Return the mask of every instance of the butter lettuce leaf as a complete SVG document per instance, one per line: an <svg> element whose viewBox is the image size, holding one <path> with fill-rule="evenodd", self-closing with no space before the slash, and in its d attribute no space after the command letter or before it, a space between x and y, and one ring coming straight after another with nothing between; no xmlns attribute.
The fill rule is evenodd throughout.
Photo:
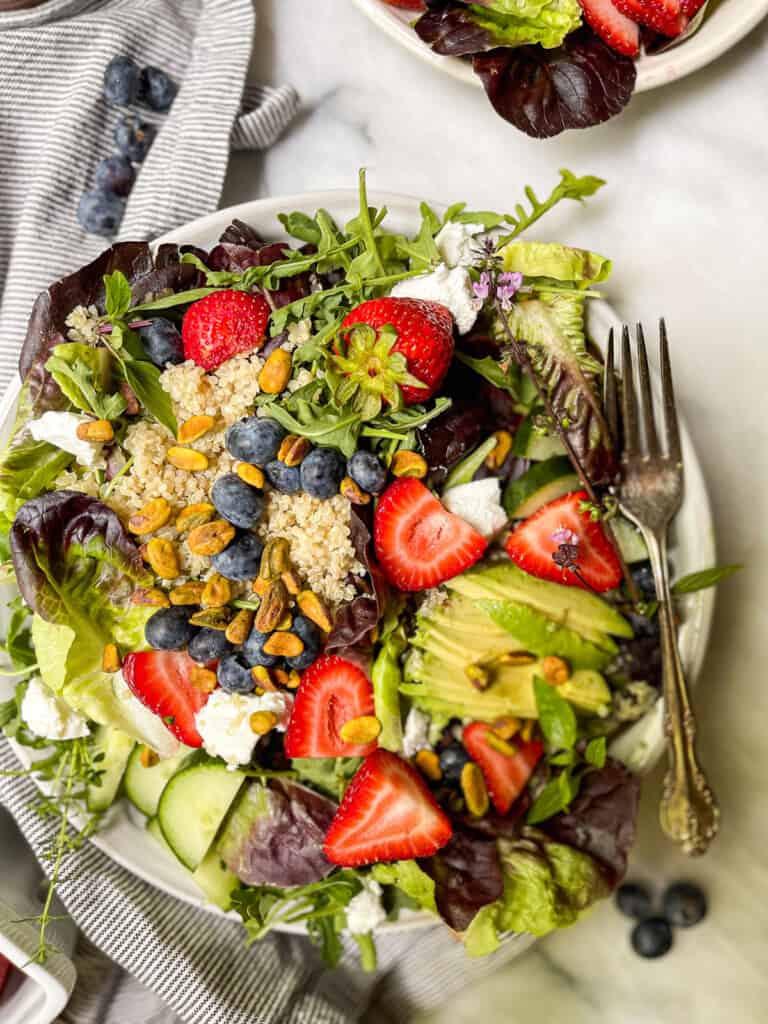
<svg viewBox="0 0 768 1024"><path fill-rule="evenodd" d="M435 898L435 881L413 860L403 860L390 863L383 863L374 865L371 870L371 877L381 884L395 886L420 908L434 914L438 913Z"/></svg>
<svg viewBox="0 0 768 1024"><path fill-rule="evenodd" d="M565 283L572 283L581 288L586 288L609 279L612 268L611 260L586 250L555 243L513 241L506 244L500 251L505 271L519 271L527 278L546 278Z"/></svg>
<svg viewBox="0 0 768 1024"><path fill-rule="evenodd" d="M480 0L470 6L471 17L476 24L487 31L492 46L514 46L537 43L546 48L558 47L567 35L581 25L581 9L577 0L525 0L521 3L516 0Z"/></svg>

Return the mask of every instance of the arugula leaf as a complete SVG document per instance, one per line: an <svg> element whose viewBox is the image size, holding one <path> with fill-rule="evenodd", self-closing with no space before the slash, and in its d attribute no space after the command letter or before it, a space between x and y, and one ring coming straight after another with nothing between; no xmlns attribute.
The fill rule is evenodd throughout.
<svg viewBox="0 0 768 1024"><path fill-rule="evenodd" d="M170 397L158 382L162 371L149 361L142 361L128 357L122 360L121 367L125 379L135 394L141 405L159 422L165 426L176 436L177 424L173 411Z"/></svg>
<svg viewBox="0 0 768 1024"><path fill-rule="evenodd" d="M741 570L744 566L738 563L719 567L713 567L689 574L674 583L671 589L674 596L679 596L696 592L716 585L721 581Z"/></svg>
<svg viewBox="0 0 768 1024"><path fill-rule="evenodd" d="M283 225L287 233L291 236L309 244L318 245L321 235L321 230L316 220L301 212L296 211L289 213L278 213L278 219Z"/></svg>
<svg viewBox="0 0 768 1024"><path fill-rule="evenodd" d="M577 177L568 169L560 169L561 181L544 201L539 200L532 186L526 186L524 191L530 210L522 203L516 204L514 215L509 215L504 219L513 226L513 230L498 239L498 247L502 246L520 235L560 202L566 199L582 202L585 198L593 195L606 184L605 180L592 176Z"/></svg>
<svg viewBox="0 0 768 1024"><path fill-rule="evenodd" d="M491 356L479 358L469 356L463 352L455 351L454 357L490 383L517 398L519 397L521 370L514 362L508 366L503 366L499 360Z"/></svg>
<svg viewBox="0 0 768 1024"><path fill-rule="evenodd" d="M606 748L606 739L604 735L591 740L587 745L584 753L584 757L587 763L598 769L602 769L605 765L607 753Z"/></svg>
<svg viewBox="0 0 768 1024"><path fill-rule="evenodd" d="M573 748L577 737L577 723L575 714L569 702L559 694L556 688L547 684L542 678L535 676L533 682L534 694L538 710L539 722L543 734L553 751Z"/></svg>
<svg viewBox="0 0 768 1024"><path fill-rule="evenodd" d="M105 307L107 316L111 321L123 319L130 308L132 299L131 287L124 273L116 271L111 274L104 275L103 280L105 291Z"/></svg>
<svg viewBox="0 0 768 1024"><path fill-rule="evenodd" d="M113 420L118 418L126 408L126 402L120 393L109 393L112 375L112 355L106 347L97 347L76 343L67 343L55 346L45 365L46 370L53 376L62 391L75 407L103 419Z"/></svg>
<svg viewBox="0 0 768 1024"><path fill-rule="evenodd" d="M214 287L201 287L165 296L132 307L128 312L132 314L167 309L192 303L218 290ZM184 262L188 254L184 254L181 261Z"/></svg>

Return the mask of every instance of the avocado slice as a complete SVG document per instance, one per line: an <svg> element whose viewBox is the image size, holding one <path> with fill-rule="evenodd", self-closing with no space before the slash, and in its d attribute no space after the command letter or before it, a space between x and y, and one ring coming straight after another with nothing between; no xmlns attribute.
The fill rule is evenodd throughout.
<svg viewBox="0 0 768 1024"><path fill-rule="evenodd" d="M512 519L525 518L531 515L546 504L566 494L579 489L579 479L567 457L562 456L548 459L543 462L534 463L523 475L509 483L504 493L503 500L504 509Z"/></svg>
<svg viewBox="0 0 768 1024"><path fill-rule="evenodd" d="M475 600L510 600L526 604L600 647L603 634L632 638L633 632L628 621L606 601L587 591L536 578L526 573L511 562L500 562L474 569L450 580L444 585L449 589Z"/></svg>

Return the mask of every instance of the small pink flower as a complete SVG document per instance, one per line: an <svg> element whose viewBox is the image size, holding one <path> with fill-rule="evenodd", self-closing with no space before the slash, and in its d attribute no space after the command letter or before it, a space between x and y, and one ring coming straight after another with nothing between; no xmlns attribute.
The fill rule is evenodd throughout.
<svg viewBox="0 0 768 1024"><path fill-rule="evenodd" d="M523 284L523 275L519 272L503 272L498 277L496 294L504 310L508 310L511 306L511 302L514 296Z"/></svg>
<svg viewBox="0 0 768 1024"><path fill-rule="evenodd" d="M491 289L491 274L487 271L482 271L479 281L473 283L472 287L475 297L473 304L477 310L481 309L485 301L489 297Z"/></svg>
<svg viewBox="0 0 768 1024"><path fill-rule="evenodd" d="M560 528L550 535L550 539L555 543L559 545L564 544L578 545L579 541L579 537L575 532L565 528Z"/></svg>

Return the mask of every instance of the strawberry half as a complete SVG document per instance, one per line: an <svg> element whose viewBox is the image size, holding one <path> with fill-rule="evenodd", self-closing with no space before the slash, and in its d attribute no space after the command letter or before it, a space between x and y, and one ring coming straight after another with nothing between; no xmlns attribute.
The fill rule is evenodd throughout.
<svg viewBox="0 0 768 1024"><path fill-rule="evenodd" d="M206 703L210 695L190 682L193 671L200 667L184 652L147 651L127 654L122 665L123 677L133 694L151 711L162 718L169 731L184 744L191 747L201 747L203 742L195 723L195 715Z"/></svg>
<svg viewBox="0 0 768 1024"><path fill-rule="evenodd" d="M11 965L9 960L0 953L0 995L1 995L7 979L10 973Z"/></svg>
<svg viewBox="0 0 768 1024"><path fill-rule="evenodd" d="M424 0L384 0L388 5L407 10L414 11L423 11L425 8Z"/></svg>
<svg viewBox="0 0 768 1024"><path fill-rule="evenodd" d="M449 368L453 355L453 317L448 308L440 303L410 298L385 297L364 302L351 311L342 322L335 346L337 368L348 380L349 399L353 398L368 414L375 415L378 410L373 406L384 403L394 406L425 402L437 392Z"/></svg>
<svg viewBox="0 0 768 1024"><path fill-rule="evenodd" d="M185 357L208 371L215 369L224 362L236 355L259 350L265 342L266 330L270 315L270 308L264 296L233 290L225 290L212 293L192 304L185 314L182 325L182 337Z"/></svg>
<svg viewBox="0 0 768 1024"><path fill-rule="evenodd" d="M619 11L643 25L663 35L673 38L681 34L688 24L688 18L680 12L671 15L665 10L661 10L649 0L612 0Z"/></svg>
<svg viewBox="0 0 768 1024"><path fill-rule="evenodd" d="M705 0L681 0L681 12L689 18L693 18L698 12L704 4Z"/></svg>
<svg viewBox="0 0 768 1024"><path fill-rule="evenodd" d="M425 485L415 478L399 478L390 485L379 500L374 517L374 543L377 560L390 582L402 591L417 591L430 588L463 572L482 557L487 547L485 538L460 517L447 511Z"/></svg>
<svg viewBox="0 0 768 1024"><path fill-rule="evenodd" d="M537 740L525 742L508 741L518 751L513 757L491 747L487 741L487 734L493 731L491 726L484 722L473 722L463 729L463 744L472 759L479 765L495 809L501 814L507 814L513 803L524 789L543 753L543 744Z"/></svg>
<svg viewBox="0 0 768 1024"><path fill-rule="evenodd" d="M304 672L296 693L285 737L285 752L290 757L364 757L376 748L376 741L363 745L344 742L340 736L340 730L347 721L363 716L375 715L372 685L363 670L352 662L335 655L321 656Z"/></svg>
<svg viewBox="0 0 768 1024"><path fill-rule="evenodd" d="M638 56L640 49L640 36L638 24L620 12L610 0L579 0L585 19L595 33L617 52L630 57Z"/></svg>
<svg viewBox="0 0 768 1024"><path fill-rule="evenodd" d="M510 557L520 568L534 576L563 584L601 592L610 590L618 586L622 578L622 569L616 553L601 524L590 519L589 512L579 512L580 503L590 500L585 491L579 491L568 494L545 505L515 528L508 537L505 546ZM557 563L552 556L562 554L566 546L571 549L572 560L578 572Z"/></svg>
<svg viewBox="0 0 768 1024"><path fill-rule="evenodd" d="M432 796L416 770L394 753L380 749L369 755L350 783L326 836L324 851L327 858L334 864L353 867L372 863L431 856L448 842L452 834L451 824Z"/></svg>

